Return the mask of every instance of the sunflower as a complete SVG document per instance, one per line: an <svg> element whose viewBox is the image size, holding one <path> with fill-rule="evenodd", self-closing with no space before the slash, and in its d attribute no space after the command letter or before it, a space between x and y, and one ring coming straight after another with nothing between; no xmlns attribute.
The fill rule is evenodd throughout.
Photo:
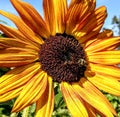
<svg viewBox="0 0 120 117"><path fill-rule="evenodd" d="M4 102L16 98L16 100L13 107L12 112L17 112L34 103L36 103L36 117L51 117L54 107L54 90L53 86L54 82L58 82L60 86L61 91L66 104L70 112L73 117L96 117L97 113L103 117L114 117L116 114L115 110L100 90L103 90L114 95L120 96L120 82L119 84L120 76L117 75L120 73L120 68L117 66L120 62L120 51L116 49L120 42L120 37L114 37L112 31L108 30L100 31L104 23L105 19L107 15L105 6L102 6L96 9L96 0L72 0L68 6L67 0L43 0L44 18L29 4L20 0L11 0L12 4L16 10L18 12L19 16L0 10L0 14L4 16L13 21L17 28L15 28L0 24L0 30L7 36L0 38L0 67L7 67L12 69L0 78L0 102Z"/></svg>

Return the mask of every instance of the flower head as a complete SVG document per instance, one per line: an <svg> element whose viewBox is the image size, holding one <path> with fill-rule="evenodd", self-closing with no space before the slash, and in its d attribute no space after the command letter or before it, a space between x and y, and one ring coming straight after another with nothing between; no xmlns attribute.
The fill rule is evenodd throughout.
<svg viewBox="0 0 120 117"><path fill-rule="evenodd" d="M120 37L114 37L111 31L107 30L100 32L105 20L107 15L105 6L103 6L96 9L96 0L71 0L70 5L67 4L67 0L43 0L44 19L42 18L38 12L29 4L20 0L11 0L11 2L17 11L19 16L0 10L0 14L8 18L14 22L17 28L14 28L0 24L0 29L7 37L0 38L0 67L15 67L0 78L0 103L11 99L17 97L12 112L17 112L34 103L36 103L36 116L41 117L50 117L52 114L54 106L54 97L53 82L58 82L65 101L70 112L73 117L96 117L96 114L109 117L113 117L116 113L112 106L106 98L99 90L103 90L109 93L120 96L120 82L119 84L120 77L118 76L120 69L117 65L120 63L120 51L116 49L120 41Z"/></svg>

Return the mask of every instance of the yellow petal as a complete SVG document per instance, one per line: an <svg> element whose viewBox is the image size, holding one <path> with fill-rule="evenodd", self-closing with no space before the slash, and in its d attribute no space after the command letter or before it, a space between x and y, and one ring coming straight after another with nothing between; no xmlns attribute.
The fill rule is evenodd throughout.
<svg viewBox="0 0 120 117"><path fill-rule="evenodd" d="M97 74L93 77L88 77L86 78L94 84L94 85L100 89L105 91L114 95L116 95L120 96L120 89L119 86L120 88L120 84L117 80L113 79L110 79L108 75L108 77L105 76L105 77L102 75Z"/></svg>
<svg viewBox="0 0 120 117"><path fill-rule="evenodd" d="M11 13L10 13L0 10L0 14L8 18L13 21L23 35L27 38L28 38L31 43L36 46L39 47L41 43L42 44L43 43L42 39L40 37L38 38L34 32L24 23L22 19L21 19L17 16Z"/></svg>
<svg viewBox="0 0 120 117"><path fill-rule="evenodd" d="M90 52L92 51L89 51L89 47L94 46L100 42L101 44L101 41L108 40L106 39L110 38L108 39L113 38L113 34L112 30L107 29L102 32L98 32L100 33L94 37L90 40L85 42L84 47L87 52ZM107 48L107 49L111 49L109 48L111 47ZM91 50L94 51L96 50ZM97 47L96 49L98 49ZM100 48L99 47L99 49L100 49Z"/></svg>
<svg viewBox="0 0 120 117"><path fill-rule="evenodd" d="M90 1L86 0L71 0L70 6L67 13L66 18L66 33L69 34L73 33L73 30L77 30L76 29L80 23L83 27L85 25L84 20L92 13L95 8L95 0Z"/></svg>
<svg viewBox="0 0 120 117"><path fill-rule="evenodd" d="M39 47L36 46L32 44L30 40L23 35L20 31L14 28L7 26L3 26L5 25L0 24L0 29L3 33L9 37L12 37L18 39L16 40L21 40L25 42L32 48L34 48L34 50L39 50Z"/></svg>
<svg viewBox="0 0 120 117"><path fill-rule="evenodd" d="M17 97L20 93L22 90L24 86L21 86L17 88L9 91L4 94L0 95L0 102L3 102L8 101L12 99Z"/></svg>
<svg viewBox="0 0 120 117"><path fill-rule="evenodd" d="M66 82L62 82L61 85L61 90L66 103L69 110L73 117L78 117L76 116L83 117L81 116L86 117L88 117L88 114L86 108L85 109L84 104L81 98L78 98L77 94L76 96L74 92L76 91L72 88L72 86Z"/></svg>
<svg viewBox="0 0 120 117"><path fill-rule="evenodd" d="M29 4L25 2L18 0L11 0L12 3L15 8L25 23L36 33L45 38L49 37L50 35L50 34L44 21L37 11Z"/></svg>
<svg viewBox="0 0 120 117"><path fill-rule="evenodd" d="M57 33L64 33L65 27L65 15L67 11L67 0L43 0L44 13L45 19L46 22L49 29L51 33L51 35L55 35Z"/></svg>
<svg viewBox="0 0 120 117"><path fill-rule="evenodd" d="M105 51L93 53L87 53L88 55L87 54L88 58L88 59L90 62L103 64L108 65L112 65L119 64L120 62L120 51L118 50L119 51L115 50L117 51Z"/></svg>
<svg viewBox="0 0 120 117"><path fill-rule="evenodd" d="M97 96L101 98L102 99L103 99L102 103L103 101L105 105L106 103L106 107L107 105L109 109L115 116L116 114L116 113L113 107L106 97L91 83L85 78L82 78L80 83L82 87L86 89L91 93L92 93ZM97 110L97 111L101 112L98 110ZM103 114L105 113L100 113ZM91 89L92 89L92 90L91 91Z"/></svg>
<svg viewBox="0 0 120 117"><path fill-rule="evenodd" d="M36 104L36 117L51 117L52 115L52 114L54 107L54 92L52 82L52 78L50 77L48 77L48 84L46 88L46 91L44 93L39 99Z"/></svg>
<svg viewBox="0 0 120 117"><path fill-rule="evenodd" d="M90 53L92 53L98 51L102 51L106 49L110 49L108 48L115 46L116 48L116 44L117 46L120 42L120 37L110 37L112 38L100 39L99 39L91 44L90 46L86 47L86 51Z"/></svg>
<svg viewBox="0 0 120 117"><path fill-rule="evenodd" d="M97 9L92 13L91 14L86 20L85 25L84 24L82 28L80 23L79 25L81 26L78 26L76 30L74 32L74 36L81 42L79 43L84 43L91 39L92 38L94 38L94 36L98 35L100 30L101 30L102 25L103 26L106 16L107 16L106 9L103 5L102 7L100 7Z"/></svg>
<svg viewBox="0 0 120 117"><path fill-rule="evenodd" d="M102 93L98 92L100 91L98 90L89 82L83 78L82 80L81 78L81 83L79 84L83 86L82 87L77 84L73 84L72 86L76 92L77 94L78 95L84 100L92 106L98 110L106 116L113 117L114 117L113 114L117 115L116 114L113 108L109 102Z"/></svg>
<svg viewBox="0 0 120 117"><path fill-rule="evenodd" d="M11 70L4 75L0 78L0 95L2 95L7 93L10 92L8 91L13 92L11 91L16 89L17 91L17 88L23 87L38 71L40 68L40 64L38 63L32 63L34 64L30 64L25 66L15 68L12 70ZM6 96L9 97L9 96L10 95Z"/></svg>
<svg viewBox="0 0 120 117"><path fill-rule="evenodd" d="M120 80L120 76L118 75L120 72L120 68L119 68L115 66L109 66L98 64L90 64L90 68L93 72L103 74L101 75L105 75L109 77L110 76L111 76L119 80Z"/></svg>
<svg viewBox="0 0 120 117"><path fill-rule="evenodd" d="M34 75L34 76L24 87L19 96L15 102L14 106L12 110L12 112L17 112L30 105L38 100L44 92L46 88L47 82L47 77L46 73L45 73L42 71L38 71L38 73Z"/></svg>
<svg viewBox="0 0 120 117"><path fill-rule="evenodd" d="M19 66L34 62L35 61L38 59L38 53L35 53L31 54L33 53L28 50L30 49L26 50L28 49L17 48L19 47L15 48L13 47L11 48L6 48L6 49L1 51L0 54L0 66L3 67L12 67Z"/></svg>
<svg viewBox="0 0 120 117"><path fill-rule="evenodd" d="M93 76L97 75L101 77L105 77L109 79L114 79L112 80L120 81L120 77L118 75L118 77L113 75L113 76L109 74L111 73L107 74L106 75L107 71L106 73L102 71L100 72L96 71L96 73L93 69L93 71L87 70L85 72L85 77L95 77Z"/></svg>

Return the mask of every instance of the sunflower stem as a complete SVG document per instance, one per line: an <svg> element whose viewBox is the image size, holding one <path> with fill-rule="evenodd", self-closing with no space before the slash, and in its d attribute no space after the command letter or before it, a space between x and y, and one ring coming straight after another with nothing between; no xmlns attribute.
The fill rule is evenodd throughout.
<svg viewBox="0 0 120 117"><path fill-rule="evenodd" d="M29 115L29 108L31 107L27 107L23 110L22 115L22 117L28 117Z"/></svg>

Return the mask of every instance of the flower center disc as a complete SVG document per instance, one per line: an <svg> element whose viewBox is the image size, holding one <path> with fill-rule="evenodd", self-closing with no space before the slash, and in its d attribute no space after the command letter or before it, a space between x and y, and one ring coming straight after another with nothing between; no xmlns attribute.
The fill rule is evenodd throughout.
<svg viewBox="0 0 120 117"><path fill-rule="evenodd" d="M84 76L84 72L86 69L86 64L84 51L82 47L78 41L72 36L71 36L64 34L57 34L56 36L52 36L45 40L45 43L41 45L40 53L39 54L39 60L42 66L41 66L42 68L46 73L52 77L54 82L60 82L64 81L69 82L76 82L80 80L80 78Z"/></svg>

